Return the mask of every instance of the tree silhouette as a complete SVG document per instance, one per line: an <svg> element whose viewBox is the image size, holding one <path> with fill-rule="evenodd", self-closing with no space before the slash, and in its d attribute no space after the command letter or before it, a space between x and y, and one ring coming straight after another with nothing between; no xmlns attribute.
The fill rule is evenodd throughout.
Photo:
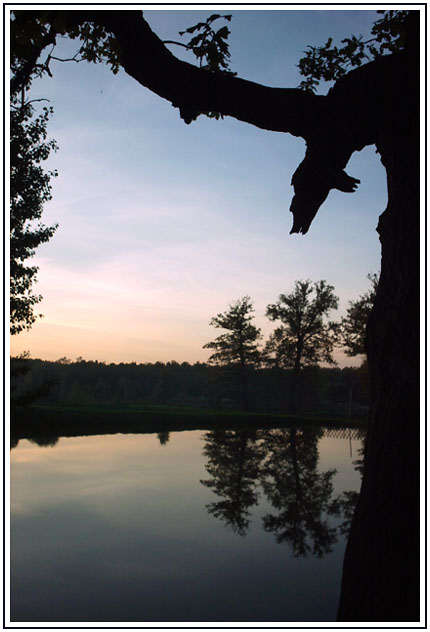
<svg viewBox="0 0 430 632"><path fill-rule="evenodd" d="M355 301L350 301L347 310L346 316L342 318L341 327L341 338L347 355L351 356L362 355L366 354L366 330L370 315L375 301L378 284L379 275L375 274L369 274L368 278L371 283L371 288Z"/></svg>
<svg viewBox="0 0 430 632"><path fill-rule="evenodd" d="M57 146L54 141L46 141L46 129L50 111L46 107L38 117L31 102L26 100L24 88L19 99L17 95L12 95L10 118L10 168L11 172L10 183L10 326L11 334L17 334L26 329L30 329L37 317L34 312L35 305L41 301L42 297L33 291L38 267L29 265L27 261L33 257L39 245L50 240L58 226L47 227L40 222L44 204L51 199L51 189L50 180L57 173L44 171L41 164Z"/></svg>
<svg viewBox="0 0 430 632"><path fill-rule="evenodd" d="M380 281L368 327L367 347L372 387L372 400L362 489L353 521L345 559L339 619L356 621L410 621L419 619L419 401L419 335L420 151L419 82L420 12L411 10L399 21L394 14L382 23L378 34L384 44L384 32L390 42L398 32L401 46L386 49L388 53L335 78L337 82L324 97L302 89L272 88L235 77L231 73L215 72L178 60L152 30L139 10L14 11L12 47L19 57L12 80L12 90L18 91L35 70L49 70L49 55L41 63L40 54L62 34L81 39L81 54L86 60L109 63L115 72L120 65L128 75L172 104L187 124L203 113L217 112L220 116L229 116L267 130L288 133L306 139L306 156L292 177L294 195L290 209L293 214L292 232L305 234L332 188L352 194L359 182L344 171L351 155L369 145L375 145L387 173L388 204L378 223L382 252ZM348 53L353 60L360 45L352 44Z"/></svg>
<svg viewBox="0 0 430 632"><path fill-rule="evenodd" d="M279 320L283 323L271 335L265 349L266 356L273 356L277 366L282 366L286 368L293 368L293 373L290 408L292 412L297 412L298 407L297 394L297 386L302 365L315 365L322 360L335 365L332 353L336 339L337 327L336 323L324 323L323 317L338 306L338 299L334 294L334 288L323 281L312 284L308 281L296 281L294 290L289 295L281 294L277 302L267 306L266 314L270 320Z"/></svg>
<svg viewBox="0 0 430 632"><path fill-rule="evenodd" d="M260 352L258 348L258 342L261 337L261 330L252 324L253 305L249 296L245 296L229 306L228 311L219 314L209 322L215 327L226 330L226 332L217 337L214 341L205 344L203 348L213 349L214 353L209 358L207 362L232 368L237 370L240 385L243 410L248 410L249 405L248 386L249 371L260 362Z"/></svg>

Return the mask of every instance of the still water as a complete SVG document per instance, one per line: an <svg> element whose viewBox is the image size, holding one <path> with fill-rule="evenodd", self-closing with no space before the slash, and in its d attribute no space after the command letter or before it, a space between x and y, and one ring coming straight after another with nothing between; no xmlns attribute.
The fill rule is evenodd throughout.
<svg viewBox="0 0 430 632"><path fill-rule="evenodd" d="M330 431L319 428L266 430L190 431L154 434L122 434L59 439L55 444L42 446L24 439L11 451L11 620L15 622L316 622L335 620L348 522L359 485L362 442L356 430Z"/></svg>

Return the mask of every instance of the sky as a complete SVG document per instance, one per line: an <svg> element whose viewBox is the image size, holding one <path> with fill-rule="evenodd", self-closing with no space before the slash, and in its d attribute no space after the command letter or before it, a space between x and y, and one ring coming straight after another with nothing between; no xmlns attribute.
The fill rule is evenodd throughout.
<svg viewBox="0 0 430 632"><path fill-rule="evenodd" d="M206 361L211 352L201 347L221 333L209 324L210 319L247 294L254 301L256 325L262 328L265 340L276 325L265 317L266 306L276 301L280 293L292 292L296 279L327 280L339 298L339 310L330 314L332 321L341 318L349 303L371 287L366 275L380 269L380 247L376 227L387 201L385 173L373 146L353 155L346 171L362 181L354 195L332 191L316 216L308 235L289 235L293 220L289 208L293 192L290 179L305 153L305 141L286 134L265 131L228 117L218 121L201 116L189 126L180 119L179 111L120 71L116 77L105 65L58 63L52 66L53 78L46 77L34 83L31 98L48 98L55 111L48 128L49 136L56 139L60 148L45 165L60 174L53 182L53 199L44 208L43 223L60 225L52 239L39 247L33 261L39 268L36 292L44 296L36 311L44 314L29 330L11 338L11 355L29 351L32 357L53 360L63 357L110 362ZM296 65L307 45L323 45L330 36L337 42L353 33L367 35L378 14L374 11L359 9L332 10L248 9L223 9L218 12L232 13L230 42L231 68L243 78L275 87L297 87L301 80ZM144 16L161 39L180 40L178 32L208 17L215 10L209 5L203 10L160 9L144 11ZM62 41L54 54L67 57L76 50L76 42ZM353 365L360 361L336 352L340 366ZM169 47L175 54L194 63L192 56L179 47Z"/></svg>

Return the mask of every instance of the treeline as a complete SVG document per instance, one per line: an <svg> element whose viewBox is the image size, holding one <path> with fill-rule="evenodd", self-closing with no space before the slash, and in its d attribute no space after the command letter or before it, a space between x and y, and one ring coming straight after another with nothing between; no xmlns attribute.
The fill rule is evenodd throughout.
<svg viewBox="0 0 430 632"><path fill-rule="evenodd" d="M54 362L37 359L11 358L12 392L11 396L12 404L23 405L34 402L62 406L101 406L124 407L132 405L152 405L156 404L214 409L240 409L242 405L242 393L241 384L237 374L240 369L237 365L215 366L199 362L194 364L173 362L107 364L103 362L89 361L79 358L75 361L64 358ZM322 368L318 366L302 367L296 389L299 413L313 413L361 416L366 414L369 401L368 372L365 364L358 368ZM258 412L284 412L289 409L290 384L294 378L293 370L279 367L265 368L250 370L248 377L249 409Z"/></svg>

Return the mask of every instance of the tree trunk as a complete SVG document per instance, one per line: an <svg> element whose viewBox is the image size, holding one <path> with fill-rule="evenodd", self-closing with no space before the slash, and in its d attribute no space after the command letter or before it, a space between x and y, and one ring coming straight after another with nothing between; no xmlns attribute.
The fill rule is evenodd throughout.
<svg viewBox="0 0 430 632"><path fill-rule="evenodd" d="M243 372L241 378L241 393L242 405L243 411L247 412L249 409L248 383L247 376L245 372Z"/></svg>
<svg viewBox="0 0 430 632"><path fill-rule="evenodd" d="M362 486L356 511L353 520L345 557L338 619L342 621L419 621L419 297L419 150L418 77L411 71L402 97L386 111L386 118L377 146L387 172L388 188L388 206L380 218L378 228L382 249L381 275L374 307L368 326L367 347L372 387L372 398Z"/></svg>
<svg viewBox="0 0 430 632"><path fill-rule="evenodd" d="M242 408L245 412L249 410L248 383L248 379L247 368L248 368L243 360L241 358L240 365L240 394L241 398Z"/></svg>
<svg viewBox="0 0 430 632"><path fill-rule="evenodd" d="M301 366L301 360L303 349L303 343L299 341L297 345L297 350L291 377L291 385L290 394L291 398L290 402L289 411L292 414L296 414L299 412L298 391L299 382L300 378Z"/></svg>

